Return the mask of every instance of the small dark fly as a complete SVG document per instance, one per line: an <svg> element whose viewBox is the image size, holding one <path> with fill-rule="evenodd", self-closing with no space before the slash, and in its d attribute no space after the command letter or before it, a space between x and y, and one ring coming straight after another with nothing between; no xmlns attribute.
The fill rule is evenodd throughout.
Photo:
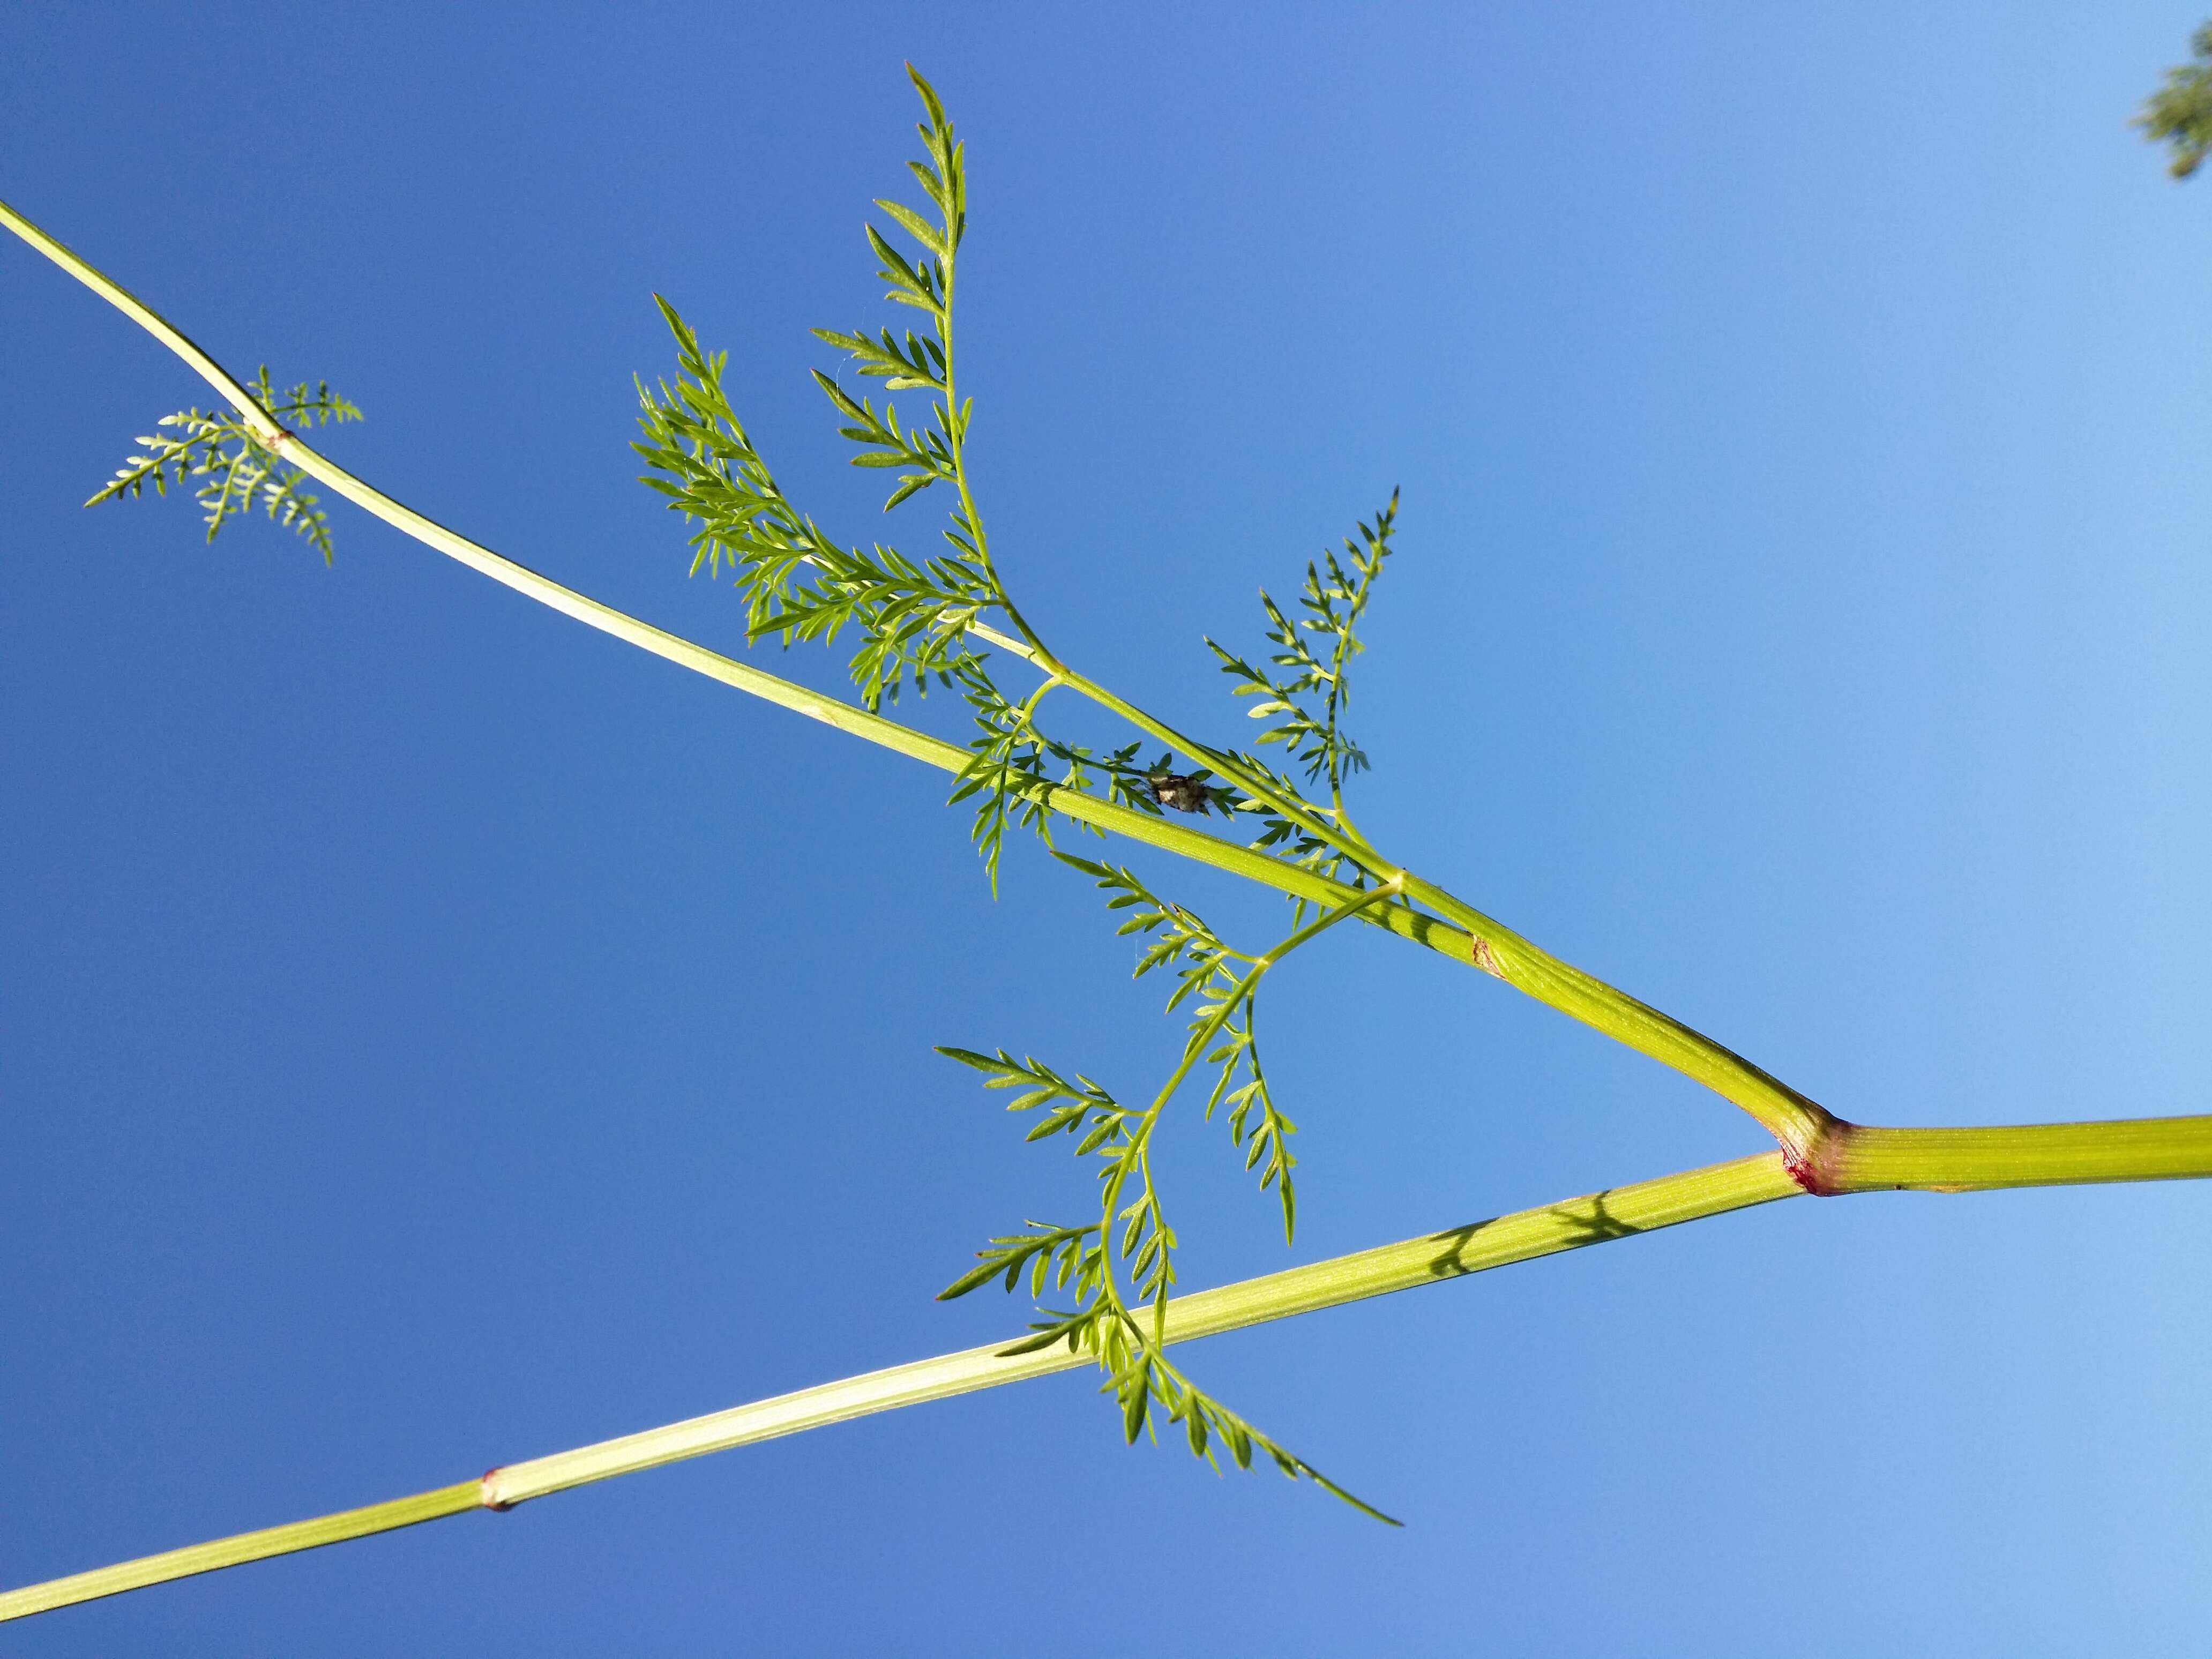
<svg viewBox="0 0 2212 1659"><path fill-rule="evenodd" d="M1208 770L1202 769L1185 775L1164 771L1147 775L1143 780L1152 799L1162 807L1187 813L1206 815L1215 804L1227 810L1226 803L1218 799L1219 792L1206 781L1212 775Z"/></svg>

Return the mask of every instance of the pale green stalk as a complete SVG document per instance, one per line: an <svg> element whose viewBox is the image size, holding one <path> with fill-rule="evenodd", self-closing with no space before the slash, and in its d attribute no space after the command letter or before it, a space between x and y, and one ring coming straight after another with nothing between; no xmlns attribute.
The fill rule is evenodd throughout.
<svg viewBox="0 0 2212 1659"><path fill-rule="evenodd" d="M397 1499L169 1551L0 1594L0 1622L236 1565L402 1528L483 1507L482 1478Z"/></svg>
<svg viewBox="0 0 2212 1659"><path fill-rule="evenodd" d="M380 1504L174 1551L0 1594L0 1621L479 1508L499 1510L557 1491L888 1410L1089 1365L1091 1357L1061 1346L1007 1357L1004 1341L829 1383L576 1449L493 1469L480 1479ZM1167 1308L1164 1341L1178 1343L1801 1194L1776 1152L1771 1152L1489 1220L1173 1300Z"/></svg>
<svg viewBox="0 0 2212 1659"><path fill-rule="evenodd" d="M561 1490L874 1413L1089 1365L1092 1358L1062 1346L1009 1356L1001 1342L842 1380L586 1447L494 1469L477 1479L376 1505L224 1539L0 1594L0 1621L480 1508L499 1510ZM1171 1300L1166 1310L1164 1342L1188 1341L1796 1196L1809 1190L1802 1170L1778 1150L1553 1203ZM1854 1127L1832 1192L1908 1189L1949 1192L2012 1187L2212 1177L2212 1116L1955 1129Z"/></svg>
<svg viewBox="0 0 2212 1659"><path fill-rule="evenodd" d="M1824 1194L1905 1189L1958 1192L2023 1187L2197 1178L2212 1173L2212 1116L2189 1116L2007 1127L1898 1128L1843 1123L1812 1163L1797 1166L1795 1172L1809 1190Z"/></svg>

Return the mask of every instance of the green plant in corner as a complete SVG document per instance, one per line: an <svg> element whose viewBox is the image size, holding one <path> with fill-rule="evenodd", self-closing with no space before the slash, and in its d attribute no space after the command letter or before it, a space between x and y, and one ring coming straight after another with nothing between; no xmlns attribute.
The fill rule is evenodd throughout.
<svg viewBox="0 0 2212 1659"><path fill-rule="evenodd" d="M1234 696L1261 728L1249 748L1191 737L1060 657L1024 617L995 558L967 467L974 401L959 389L954 329L956 267L968 224L963 153L935 90L909 70L924 108L922 159L908 164L927 210L885 199L867 238L890 302L921 313L919 328L816 331L881 389L861 395L817 372L860 466L892 473L886 513L946 486L943 550L924 556L836 539L786 496L724 390L725 365L665 299L659 303L677 345L675 378L639 384L646 481L691 526L692 573L731 571L752 639L844 645L860 704L813 692L615 611L411 511L313 450L290 425L355 417L341 398L237 381L155 312L7 206L0 222L167 343L230 404L234 415L171 416L184 435L147 446L95 500L201 477L211 533L252 500L329 550L307 477L515 591L659 656L947 772L995 893L1010 830L1029 832L1103 893L1121 933L1140 938L1137 975L1164 970L1188 1026L1163 1082L1137 1106L1097 1081L1004 1048L939 1050L1006 1093L1031 1142L1067 1145L1097 1183L1085 1217L995 1235L942 1296L1024 1287L1041 1305L1028 1334L505 1467L430 1492L0 1593L0 1619L471 1510L497 1510L568 1487L852 1417L1086 1364L1100 1368L1127 1438L1170 1423L1200 1457L1268 1462L1387 1520L1197 1384L1166 1350L1193 1339L1784 1199L1905 1188L1942 1190L2212 1176L2212 1115L1964 1129L1891 1129L1848 1123L1725 1047L1555 957L1382 851L1346 808L1346 785L1368 762L1342 727L1360 624L1395 544L1396 496L1336 552L1311 562L1290 608L1261 595L1267 651L1259 664L1207 639ZM1194 1074L1212 1079L1202 1115L1218 1115L1292 1237L1297 1218L1291 1122L1262 1064L1255 1018L1262 981L1284 959L1354 921L1469 966L1704 1084L1749 1114L1778 1143L1772 1152L1630 1184L1196 1294L1176 1295L1177 1242L1155 1155L1157 1129ZM1228 943L1192 908L1129 870L1055 845L1064 825L1119 836L1279 891L1292 908L1288 933L1257 953ZM884 718L906 687L924 696L933 681L965 701L972 730L960 744ZM1085 700L1123 724L1127 740L1104 750L1073 743L1044 717L1051 692ZM903 392L926 398L919 420L895 400Z"/></svg>
<svg viewBox="0 0 2212 1659"><path fill-rule="evenodd" d="M2212 21L2200 26L2190 40L2193 63L2167 70L2164 83L2147 100L2132 124L2142 130L2148 141L2168 143L2173 155L2168 170L2177 180L2192 176L2212 148Z"/></svg>

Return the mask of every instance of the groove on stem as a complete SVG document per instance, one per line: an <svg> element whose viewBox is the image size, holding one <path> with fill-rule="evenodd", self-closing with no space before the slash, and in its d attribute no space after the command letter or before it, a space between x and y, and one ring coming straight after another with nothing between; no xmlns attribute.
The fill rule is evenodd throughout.
<svg viewBox="0 0 2212 1659"><path fill-rule="evenodd" d="M1899 1189L1960 1192L2022 1187L2200 1178L2212 1174L2212 1116L2197 1115L2024 1126L1895 1128L1841 1123L1809 1160L1791 1161L1791 1172L1809 1193L1829 1195Z"/></svg>

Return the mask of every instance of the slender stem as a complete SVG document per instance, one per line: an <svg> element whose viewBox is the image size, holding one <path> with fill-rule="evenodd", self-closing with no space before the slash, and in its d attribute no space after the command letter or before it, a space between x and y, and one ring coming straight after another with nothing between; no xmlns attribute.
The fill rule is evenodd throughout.
<svg viewBox="0 0 2212 1659"><path fill-rule="evenodd" d="M401 532L551 609L697 673L946 772L957 774L973 759L969 750L723 655L584 596L420 514L373 489L274 422L240 385L191 340L110 278L1 201L0 222L147 330L225 398L263 441L302 471ZM1064 816L1328 906L1352 901L1358 890L1230 842L1073 790L1054 788L1048 803ZM1375 918L1392 933L1462 961L1472 943L1457 927L1400 908ZM1031 654L1019 642L980 627L975 631L1006 648Z"/></svg>
<svg viewBox="0 0 2212 1659"><path fill-rule="evenodd" d="M957 395L953 318L957 237L957 211L947 215L945 245L939 260L944 291L938 322L944 354L944 424L951 442L956 489L967 524L975 537L976 551L992 582L997 605L1025 642L1021 646L1000 635L995 637L1056 676L1059 665L1019 611L999 578L989 551L987 533L974 500L964 459L966 426ZM990 634L995 631L972 627L970 631Z"/></svg>
<svg viewBox="0 0 2212 1659"><path fill-rule="evenodd" d="M1188 1341L1792 1197L1806 1192L1900 1188L1945 1192L2024 1186L2212 1177L2212 1115L1954 1130L1855 1127L1839 1140L1848 1186L1819 1187L1780 1150L1633 1183L1175 1299L1167 1307L1165 1342ZM410 1498L200 1545L0 1594L0 1622L183 1577L405 1526L478 1506L498 1510L568 1488L852 1419L1091 1364L1091 1356L1060 1346L1009 1357L1002 1342L878 1371L491 1471L483 1477Z"/></svg>
<svg viewBox="0 0 2212 1659"><path fill-rule="evenodd" d="M484 1503L482 1478L400 1498L177 1549L0 1594L0 1622L239 1565L391 1531L481 1508Z"/></svg>
<svg viewBox="0 0 2212 1659"><path fill-rule="evenodd" d="M1146 1113L1147 1123L1159 1114L1199 1058L1240 1005L1250 1000L1265 974L1288 955L1342 921L1379 902L1386 902L1398 896L1399 883L1394 882L1371 890L1301 928L1252 962L1251 968L1234 990L1201 1027L1194 1031L1180 1063Z"/></svg>
<svg viewBox="0 0 2212 1659"><path fill-rule="evenodd" d="M495 1469L480 1478L384 1504L246 1534L0 1594L0 1621L477 1508L501 1509L574 1486L882 1412L1089 1365L1091 1356L1060 1346L1008 1358L1004 1341L838 1381L592 1445ZM1461 1227L1170 1301L1164 1340L1182 1342L1798 1194L1777 1152L1770 1152Z"/></svg>
<svg viewBox="0 0 2212 1659"><path fill-rule="evenodd" d="M1045 695L1062 684L1056 677L1047 677L1018 708L1018 714L1024 728L1027 728L1034 718L1035 713Z"/></svg>
<svg viewBox="0 0 2212 1659"><path fill-rule="evenodd" d="M1054 660L1054 670L1063 682L1188 759L1217 771L1292 823L1378 877L1402 873L1378 859L1373 851L1280 790L1272 781L1238 763L1234 757L1193 739L1107 688Z"/></svg>
<svg viewBox="0 0 2212 1659"><path fill-rule="evenodd" d="M962 512L995 592L996 603L1021 637L1020 653L1055 682L1066 684L1170 748L1204 765L1218 768L1247 790L1291 820L1358 861L1356 851L1330 827L1273 788L1268 781L1188 738L1096 683L1066 668L1026 621L995 570L984 527L973 498L964 459L965 428L957 394L954 324L955 254L952 244L953 228L948 220L945 246L939 256L945 295L938 321L944 353L944 424L951 442L955 482ZM973 626L969 630L1011 647L1016 643L994 630Z"/></svg>
<svg viewBox="0 0 2212 1659"><path fill-rule="evenodd" d="M1358 836L1358 833L1344 809L1339 722L1343 706L1343 685L1353 637L1353 627L1362 617L1374 574L1364 570L1356 593L1347 603L1347 617L1338 634L1332 660L1326 705L1328 777L1335 817L1340 826ZM1391 507L1395 513L1395 493Z"/></svg>
<svg viewBox="0 0 2212 1659"><path fill-rule="evenodd" d="M562 613L725 684L953 773L965 768L968 751L714 653L574 592L444 527L375 490L279 426L238 382L174 326L73 252L0 201L0 222L154 335L232 404L267 447L365 510L421 542ZM1550 1006L1705 1085L1752 1115L1800 1162L1814 1162L1841 1126L1833 1115L1724 1046L1549 953L1431 882L1406 873L1405 896L1448 919L1442 923L1407 906L1385 906L1371 917L1393 932L1476 966ZM1257 852L1069 790L1054 789L1046 799L1054 811L1331 907L1350 901L1357 890ZM1030 659L1182 752L1220 762L1222 757L1054 662L1039 646ZM1338 846L1343 838L1291 808L1285 812Z"/></svg>

